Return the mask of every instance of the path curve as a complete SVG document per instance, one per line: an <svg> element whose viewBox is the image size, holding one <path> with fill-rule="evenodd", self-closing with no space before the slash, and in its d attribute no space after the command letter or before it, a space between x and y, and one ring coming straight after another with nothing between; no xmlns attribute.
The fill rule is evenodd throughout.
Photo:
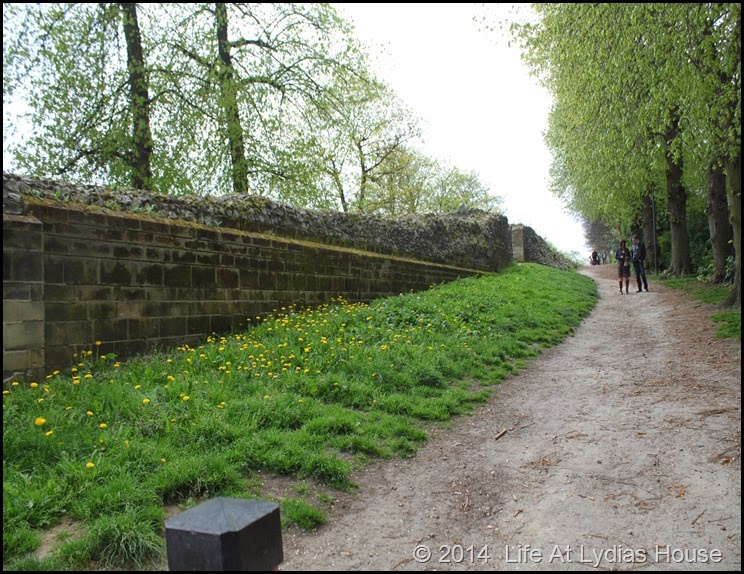
<svg viewBox="0 0 744 574"><path fill-rule="evenodd" d="M450 429L435 431L413 459L378 462L352 478L360 486L354 495L340 495L328 524L312 534L293 529L284 534L284 571L303 570L741 570L741 343L715 339L710 306L690 300L686 295L651 282L649 293L619 294L613 264L579 269L597 282L600 296L597 307L567 341L545 352L522 373L503 382L486 405L471 416L459 418Z"/></svg>

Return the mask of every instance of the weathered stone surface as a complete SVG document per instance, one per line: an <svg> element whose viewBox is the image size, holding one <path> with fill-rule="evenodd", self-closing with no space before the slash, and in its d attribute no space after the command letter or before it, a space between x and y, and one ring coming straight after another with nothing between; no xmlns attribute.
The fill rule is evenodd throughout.
<svg viewBox="0 0 744 574"><path fill-rule="evenodd" d="M166 521L166 540L169 570L174 571L273 571L283 560L282 540L279 505L273 502L219 497L204 502Z"/></svg>
<svg viewBox="0 0 744 574"><path fill-rule="evenodd" d="M219 227L238 229L361 249L378 253L410 257L419 260L495 272L512 261L511 234L507 218L480 210L462 209L450 214L428 214L406 215L396 218L383 218L376 215L295 208L260 196L223 195L218 197L175 196L135 190L113 190L91 185L74 185L60 181L3 173L4 208L8 192L52 200L65 201L122 211L143 213Z"/></svg>

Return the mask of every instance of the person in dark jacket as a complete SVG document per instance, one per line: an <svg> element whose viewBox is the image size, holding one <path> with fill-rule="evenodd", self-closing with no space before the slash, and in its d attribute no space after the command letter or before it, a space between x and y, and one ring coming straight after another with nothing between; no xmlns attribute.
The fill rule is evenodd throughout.
<svg viewBox="0 0 744 574"><path fill-rule="evenodd" d="M644 267L646 256L646 248L644 243L640 241L638 236L634 234L632 238L631 258L637 282L637 292L642 292L642 284L646 292L648 292L648 284Z"/></svg>
<svg viewBox="0 0 744 574"><path fill-rule="evenodd" d="M623 292L623 281L625 281L625 292L629 294L630 263L631 265L631 253L626 244L626 240L622 239L620 242L620 246L616 251L615 257L616 257L618 265L618 277L621 295Z"/></svg>

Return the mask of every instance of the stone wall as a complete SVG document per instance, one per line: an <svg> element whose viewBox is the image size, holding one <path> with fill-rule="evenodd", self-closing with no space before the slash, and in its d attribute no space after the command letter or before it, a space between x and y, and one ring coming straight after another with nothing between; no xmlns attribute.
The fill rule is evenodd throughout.
<svg viewBox="0 0 744 574"><path fill-rule="evenodd" d="M260 198L236 199L177 198L132 192L121 193L4 174L3 203L4 302L3 375L39 376L71 365L73 354L92 347L95 340L102 343L97 351L123 358L155 348L197 343L209 335L246 327L248 322L288 305L315 306L340 296L352 303L423 289L464 276L496 271L512 260L511 232L505 218L473 211L442 218L432 216L390 220L291 209Z"/></svg>
<svg viewBox="0 0 744 574"><path fill-rule="evenodd" d="M562 269L573 269L577 266L567 258L558 253L545 242L532 228L519 224L511 225L512 246L513 260L520 262L531 262Z"/></svg>
<svg viewBox="0 0 744 574"><path fill-rule="evenodd" d="M23 210L19 205L5 204L22 202L24 196L95 206L118 212L146 214L216 227L263 233L289 238L304 239L324 244L351 247L382 254L405 256L420 260L496 272L512 261L511 235L507 218L480 210L463 209L448 215L422 214L388 218L365 214L350 214L325 210L300 209L277 203L265 197L232 195L214 197L172 196L142 191L114 191L95 186L71 185L63 182L3 173L4 213L10 209ZM9 194L13 202L5 201Z"/></svg>

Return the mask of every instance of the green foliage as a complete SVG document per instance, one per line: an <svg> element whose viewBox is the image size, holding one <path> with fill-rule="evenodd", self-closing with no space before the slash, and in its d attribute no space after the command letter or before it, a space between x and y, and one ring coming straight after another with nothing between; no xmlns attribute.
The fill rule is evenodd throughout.
<svg viewBox="0 0 744 574"><path fill-rule="evenodd" d="M171 194L253 193L297 206L392 214L453 211L463 204L480 208L495 208L501 200L487 191L475 173L464 173L420 154L401 171L401 157L410 157L406 147L421 135L417 119L394 92L371 75L366 56L350 28L330 4L257 3L214 5L160 4L117 5L113 4L4 4L4 93L13 110L26 109L25 117L8 113L9 150L14 155L13 169L49 177L61 176L73 183L98 183L114 189L140 187Z"/></svg>
<svg viewBox="0 0 744 574"><path fill-rule="evenodd" d="M280 510L282 527L285 528L295 525L304 530L312 530L328 521L322 511L321 511L303 500L293 499L283 499L280 504Z"/></svg>
<svg viewBox="0 0 744 574"><path fill-rule="evenodd" d="M7 533L4 528L3 539L3 550L4 556L22 556L34 550L39 546L40 542L39 533L26 526L20 526L16 528L8 528Z"/></svg>
<svg viewBox="0 0 744 574"><path fill-rule="evenodd" d="M132 507L121 512L101 516L92 522L82 545L87 547L84 552L93 558L102 568L123 567L140 569L147 561L164 557L164 542L158 534L163 522L163 510L157 507Z"/></svg>
<svg viewBox="0 0 744 574"><path fill-rule="evenodd" d="M6 570L11 571L60 571L65 570L66 564L57 558L51 557L40 559L33 557L26 557L16 560L9 564Z"/></svg>
<svg viewBox="0 0 744 574"><path fill-rule="evenodd" d="M711 166L741 159L741 4L665 4L653 3L575 4L534 4L538 18L514 25L515 36L521 43L527 63L554 96L546 140L553 154L551 190L589 221L600 221L612 229L629 229L640 220L643 198L653 191L657 209L657 224L670 216L661 209L668 199L675 224L685 222L684 206L673 205L680 188L691 200L693 218L691 246L686 245L684 233L678 233L661 254L675 271L689 272L686 256L689 246L698 265L704 264L706 247L696 234L698 216L705 213L705 187Z"/></svg>

